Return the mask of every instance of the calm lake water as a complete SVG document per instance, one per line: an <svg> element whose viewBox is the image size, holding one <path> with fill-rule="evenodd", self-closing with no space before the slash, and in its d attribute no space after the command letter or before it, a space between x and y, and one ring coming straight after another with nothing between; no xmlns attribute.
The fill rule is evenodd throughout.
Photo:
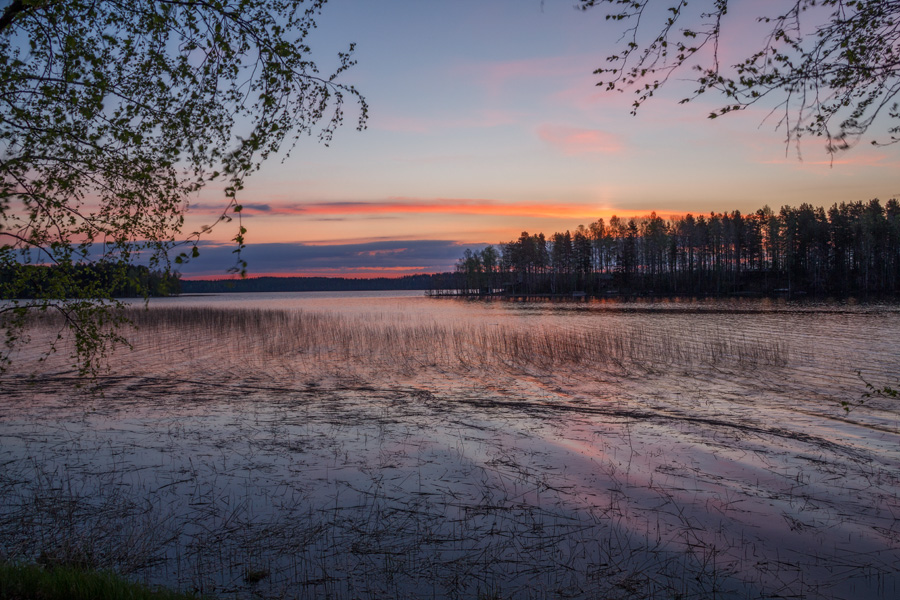
<svg viewBox="0 0 900 600"><path fill-rule="evenodd" d="M36 330L15 371L0 382L0 551L10 557L82 562L116 569L139 580L241 598L599 598L894 598L900 595L900 412L897 399L864 398L866 381L879 386L900 381L900 307L894 304L790 302L758 299L560 302L475 301L424 297L418 292L241 294L155 299L135 313L131 345L112 354L100 397L76 390L64 352L41 363L35 362L51 331Z"/></svg>
<svg viewBox="0 0 900 600"><path fill-rule="evenodd" d="M525 301L431 298L418 291L384 291L380 292L325 292L198 295L151 300L150 307L195 307L246 308L320 312L387 321L401 320L406 323L471 323L486 327L507 327L561 331L632 330L639 328L652 334L670 334L686 339L699 336L766 342L777 341L785 343L796 354L794 360L808 362L803 371L813 368L811 384L829 373L856 376L856 370L877 380L900 373L900 304L888 302L824 301L773 299L653 299L630 301L616 299L577 301Z"/></svg>

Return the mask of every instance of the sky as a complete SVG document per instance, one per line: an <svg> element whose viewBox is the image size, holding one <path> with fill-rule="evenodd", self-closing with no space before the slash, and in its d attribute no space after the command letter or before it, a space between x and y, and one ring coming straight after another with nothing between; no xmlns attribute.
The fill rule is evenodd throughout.
<svg viewBox="0 0 900 600"><path fill-rule="evenodd" d="M275 156L250 178L238 199L244 207L249 275L394 276L451 270L465 249L506 242L525 231L550 235L613 216L680 215L809 204L828 207L835 203L900 196L900 147L860 145L832 162L820 140L810 140L799 149L789 147L765 105L710 121L706 116L720 105L719 98L707 96L683 105L677 102L691 91L690 83L676 78L631 117L632 96L598 89L593 69L603 66L621 34L621 25L607 23L599 11L578 12L570 0L332 0L326 5L311 43L314 58L324 66L354 41L357 64L342 77L364 95L371 108L367 129L355 131L356 111L348 105L346 122L328 146L303 137L288 155ZM220 224L201 242L201 256L180 268L184 277L222 278L233 260L235 224ZM723 24L726 58L758 45L765 32L753 26L755 13L773 1L739 3ZM185 232L212 222L225 204L220 190L211 186L191 202Z"/></svg>

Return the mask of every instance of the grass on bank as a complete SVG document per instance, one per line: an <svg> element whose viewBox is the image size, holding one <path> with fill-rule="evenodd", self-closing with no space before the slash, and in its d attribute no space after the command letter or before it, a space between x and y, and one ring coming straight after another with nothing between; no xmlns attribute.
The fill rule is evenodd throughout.
<svg viewBox="0 0 900 600"><path fill-rule="evenodd" d="M155 589L136 583L130 582L112 573L87 570L64 566L47 568L33 564L18 564L0 563L0 600L195 600L199 597L192 594L180 593L162 589Z"/></svg>
<svg viewBox="0 0 900 600"><path fill-rule="evenodd" d="M128 581L112 573L88 570L65 566L59 566L47 568L34 564L13 564L0 562L0 600L203 600L204 597L162 589L155 589ZM479 595L477 600L500 600L501 596L495 592Z"/></svg>

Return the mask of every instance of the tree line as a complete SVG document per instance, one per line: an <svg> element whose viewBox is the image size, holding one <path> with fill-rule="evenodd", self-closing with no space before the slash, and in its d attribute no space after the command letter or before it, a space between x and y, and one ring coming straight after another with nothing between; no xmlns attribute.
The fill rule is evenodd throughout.
<svg viewBox="0 0 900 600"><path fill-rule="evenodd" d="M798 207L784 206L777 213L766 206L746 216L738 211L664 219L654 212L645 217L624 219L616 216L552 236L523 232L518 239L477 251L466 250L454 273L443 278L435 293L488 294L559 294L756 295L790 294L841 295L897 294L900 290L900 203L894 198L884 204L877 200L834 204L829 210L804 203Z"/></svg>
<svg viewBox="0 0 900 600"><path fill-rule="evenodd" d="M9 264L0 268L0 298L37 300L54 299L132 298L150 296L167 296L182 293L179 273L160 270L152 270L146 266L115 262L98 262L55 265L51 266L24 264Z"/></svg>
<svg viewBox="0 0 900 600"><path fill-rule="evenodd" d="M238 279L196 280L180 280L182 293L294 292L321 291L368 291L391 290L428 290L434 286L433 279L441 275L417 274L393 278L380 277L372 278L309 277L273 277L269 276Z"/></svg>

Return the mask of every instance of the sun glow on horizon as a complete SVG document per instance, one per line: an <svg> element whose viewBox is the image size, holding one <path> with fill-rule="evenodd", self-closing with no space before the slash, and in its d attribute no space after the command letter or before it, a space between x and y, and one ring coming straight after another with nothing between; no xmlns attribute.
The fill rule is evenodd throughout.
<svg viewBox="0 0 900 600"><path fill-rule="evenodd" d="M444 5L423 3L393 11L368 3L335 3L317 34L324 40L352 38L359 43L358 63L346 76L368 99L372 114L365 132L342 126L326 148L313 137L300 137L288 158L267 160L238 195L248 245L291 244L343 253L342 246L372 245L367 255L342 254L338 271L322 271L333 263L311 264L300 258L291 266L274 253L260 249L250 265L265 273L345 276L356 265L361 277L380 266L445 270L468 247L503 244L525 233L550 236L617 216L624 219L648 217L653 211L665 219L736 211L746 214L761 208L810 203L822 206L896 195L897 148L857 148L831 162L816 139L804 140L802 148L786 147L765 103L711 122L707 117L719 100L710 94L679 105L694 87L684 78L674 78L632 117L632 97L598 88L595 71L616 39L602 33L617 29L594 12L571 11L568 5L548 3L531 12L508 0L499 4ZM221 216L225 203L224 182L214 182L192 201L183 232L195 231ZM203 241L222 243L220 263L226 264L238 223L219 223ZM415 262L398 250L418 241L442 242L444 255ZM745 44L755 43L749 31L740 33L725 50L737 56ZM735 9L734 17L757 12L750 4ZM465 33L468 44L457 43Z"/></svg>

